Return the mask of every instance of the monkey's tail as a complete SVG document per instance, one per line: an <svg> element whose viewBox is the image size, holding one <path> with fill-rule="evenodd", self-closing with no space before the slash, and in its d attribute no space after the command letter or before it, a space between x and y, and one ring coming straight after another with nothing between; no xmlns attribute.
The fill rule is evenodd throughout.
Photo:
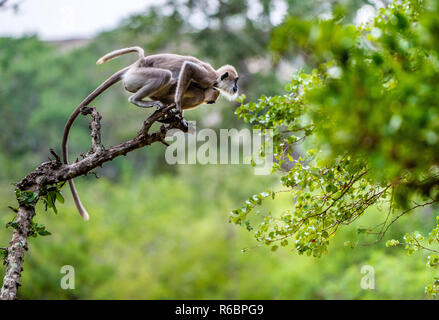
<svg viewBox="0 0 439 320"><path fill-rule="evenodd" d="M132 66L129 66L117 72L105 81L83 100L74 111L70 116L65 126L63 135L62 146L63 163L68 165L68 139L70 130L75 120L80 113L80 109L85 106L86 106L107 89L114 84L121 80L125 72ZM88 220L89 216L86 210L82 204L74 184L73 180L68 180L69 184L74 201L78 210L80 214L84 220Z"/></svg>
<svg viewBox="0 0 439 320"><path fill-rule="evenodd" d="M97 64L101 64L108 61L112 59L128 53L135 52L137 52L140 59L144 58L144 50L141 48L137 46L134 47L126 48L113 51L105 55L99 59L96 63Z"/></svg>

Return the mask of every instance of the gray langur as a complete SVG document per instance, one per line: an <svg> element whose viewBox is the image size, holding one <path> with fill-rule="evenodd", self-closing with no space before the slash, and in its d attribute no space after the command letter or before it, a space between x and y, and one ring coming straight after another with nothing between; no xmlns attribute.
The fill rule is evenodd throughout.
<svg viewBox="0 0 439 320"><path fill-rule="evenodd" d="M220 94L232 99L236 98L238 91L237 83L239 78L236 69L230 65L225 65L216 70L209 64L191 56L185 56L173 54L158 54L144 57L144 50L139 47L131 47L110 52L98 60L97 65L117 57L132 52L138 52L138 60L131 65L115 73L98 87L78 105L69 118L64 129L62 144L63 162L68 165L68 151L67 147L69 132L74 121L80 113L81 108L88 105L108 88L121 80L125 90L134 94L129 97L129 101L139 107L145 108L154 107L161 108L165 105L175 104L177 112L183 117L183 110L193 109L204 103L215 103ZM80 214L86 221L90 218L82 203L72 180L68 180L70 187L77 208ZM143 100L145 98L152 99L147 101Z"/></svg>

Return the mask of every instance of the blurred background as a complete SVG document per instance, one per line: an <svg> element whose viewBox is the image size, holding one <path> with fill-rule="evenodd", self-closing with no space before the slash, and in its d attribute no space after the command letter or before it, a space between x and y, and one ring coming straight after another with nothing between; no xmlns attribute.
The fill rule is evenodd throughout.
<svg viewBox="0 0 439 320"><path fill-rule="evenodd" d="M371 212L353 225L341 230L333 241L327 256L317 259L282 250L271 252L267 247L257 247L251 233L228 223L229 211L239 207L251 194L279 186L277 176L255 176L251 167L244 165L168 165L164 160L165 146L156 144L112 161L96 172L100 178L92 176L76 179L77 188L92 218L86 223L79 217L67 188L63 190L67 202L59 208L58 215L39 206L36 221L45 225L53 235L30 240L30 249L25 260L20 299L393 299L424 299L424 286L433 276L425 270L424 259L411 259L381 244L353 250L342 245L353 238L359 225L372 224L380 213ZM72 110L96 87L112 73L134 61L134 56L128 55L97 67L94 61L111 50L136 45L143 47L147 54L166 52L193 55L217 67L226 63L234 65L240 73L240 91L253 101L262 95L281 94L293 73L299 69L310 70L313 66L304 53L296 52L280 60L274 59L268 48L272 29L288 15L326 18L336 4L342 3L348 11L348 23L358 24L366 21L387 2L376 0L325 1L321 0L222 0L98 1L0 1L0 227L0 246L7 246L12 231L4 227L14 214L6 206L14 204L13 184L49 156L49 147L59 152L63 127ZM118 83L95 102L102 115L104 145L109 146L133 137L150 111L133 107ZM234 114L236 103L221 99L216 103L185 113L186 118L197 121L197 128L209 127L216 130L247 127ZM75 123L70 140L71 159L88 150L90 143L87 119L81 118ZM398 237L409 229L428 230L430 223L408 217L403 225L396 225L388 236ZM60 286L62 265L73 265L76 272L75 290L63 290ZM362 265L374 265L376 290L361 290ZM291 198L266 204L273 211L288 208Z"/></svg>

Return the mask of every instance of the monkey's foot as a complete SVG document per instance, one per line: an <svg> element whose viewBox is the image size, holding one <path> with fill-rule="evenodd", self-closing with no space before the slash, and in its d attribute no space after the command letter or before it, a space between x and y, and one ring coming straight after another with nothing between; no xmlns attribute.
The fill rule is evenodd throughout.
<svg viewBox="0 0 439 320"><path fill-rule="evenodd" d="M180 113L178 111L174 110L169 110L167 114L162 118L156 121L163 123L168 124L174 121L176 117L177 118L182 118Z"/></svg>
<svg viewBox="0 0 439 320"><path fill-rule="evenodd" d="M135 100L137 101L132 101L132 103L139 107L143 108L147 108L156 107L157 109L161 109L165 106L159 101L151 101Z"/></svg>
<svg viewBox="0 0 439 320"><path fill-rule="evenodd" d="M169 124L177 120L179 120L182 127L181 129L185 132L188 132L189 126L188 122L185 120L180 112L176 110L170 110L163 118L156 120L161 123Z"/></svg>

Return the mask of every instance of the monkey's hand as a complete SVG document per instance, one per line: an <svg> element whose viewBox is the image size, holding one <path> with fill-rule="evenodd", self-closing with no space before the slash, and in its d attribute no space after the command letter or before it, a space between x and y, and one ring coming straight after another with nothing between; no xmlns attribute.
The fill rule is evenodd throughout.
<svg viewBox="0 0 439 320"><path fill-rule="evenodd" d="M181 120L181 124L183 127L183 129L181 129L185 132L189 132L191 128L192 129L191 132L192 133L194 132L194 128L193 126L189 126L189 124L183 117Z"/></svg>

